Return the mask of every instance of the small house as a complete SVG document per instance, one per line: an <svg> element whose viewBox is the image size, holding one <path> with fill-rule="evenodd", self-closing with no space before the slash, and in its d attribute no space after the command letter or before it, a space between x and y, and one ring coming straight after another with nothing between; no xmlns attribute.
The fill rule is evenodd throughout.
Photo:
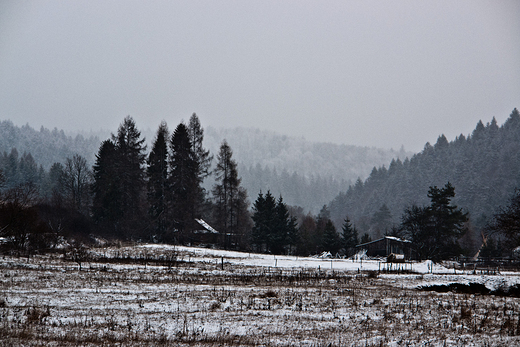
<svg viewBox="0 0 520 347"><path fill-rule="evenodd" d="M208 223L201 219L195 219L199 226L199 229L193 231L192 240L192 244L216 244L219 242L219 238L221 237L220 233L211 226Z"/></svg>

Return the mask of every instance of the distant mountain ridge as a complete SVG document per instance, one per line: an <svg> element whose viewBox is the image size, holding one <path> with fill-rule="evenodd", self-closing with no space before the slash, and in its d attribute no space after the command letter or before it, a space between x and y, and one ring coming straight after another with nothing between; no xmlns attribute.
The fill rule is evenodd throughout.
<svg viewBox="0 0 520 347"><path fill-rule="evenodd" d="M347 216L364 232L369 232L376 236L385 231L375 230L377 225L382 226L381 220L377 220L379 211L389 211L384 227L388 228L399 221L404 209L414 204L421 205L429 205L427 193L430 186L442 187L449 181L455 188L455 197L452 202L470 213L471 222L477 229L483 226L486 222L500 206L505 206L516 188L520 188L520 115L516 107L503 125L499 127L495 119L485 125L480 121L470 136L461 135L449 143L444 135L440 135L435 145L426 143L423 151L414 155L409 159L392 161L388 168L384 167L374 168L368 178L364 181L359 180L347 190L337 195L329 204L331 216L338 227Z"/></svg>
<svg viewBox="0 0 520 347"><path fill-rule="evenodd" d="M315 213L358 178L366 178L374 166L388 165L393 158L404 158L413 154L402 151L387 150L370 147L363 147L311 142L301 138L282 135L274 132L250 128L218 129L202 124L205 129L204 138L204 145L215 157L224 138L233 150L233 157L239 165L239 174L242 178L242 185L247 189L250 200L254 200L259 192L270 190L276 196L282 195L287 204L300 206ZM9 153L13 147L21 154L25 152L31 153L36 163L48 170L53 163L58 162L63 163L75 154L81 154L92 166L102 141L110 138L110 132L103 130L87 133L67 133L56 128L52 130L41 127L39 131L28 125L17 127L9 120L0 121L0 153ZM148 144L149 151L155 136L155 130L147 129L140 131ZM209 179L205 184L207 191L211 189L213 180ZM118 129L112 129L114 134Z"/></svg>
<svg viewBox="0 0 520 347"><path fill-rule="evenodd" d="M258 165L263 168L275 169L280 173L285 170L290 174L295 172L308 179L319 176L331 178L337 180L355 181L358 177L366 178L374 166L388 165L392 159L400 158L403 160L408 156L414 155L410 152L389 150L372 147L365 147L349 145L307 141L303 138L281 135L275 132L250 128L218 129L207 127L205 131L205 144L212 153L216 153L223 139L227 140L233 150L233 154L239 165L248 168Z"/></svg>
<svg viewBox="0 0 520 347"><path fill-rule="evenodd" d="M13 148L17 149L18 153L22 154L25 152L31 154L37 163L47 170L56 162L64 163L67 157L71 157L75 154L79 154L86 158L90 163L94 162L96 154L99 148L100 141L99 137L92 135L88 137L81 135L72 136L66 135L64 131L56 128L50 130L42 126L39 131L27 124L20 127L14 125L12 121L8 120L0 121L0 154L5 153L9 154Z"/></svg>

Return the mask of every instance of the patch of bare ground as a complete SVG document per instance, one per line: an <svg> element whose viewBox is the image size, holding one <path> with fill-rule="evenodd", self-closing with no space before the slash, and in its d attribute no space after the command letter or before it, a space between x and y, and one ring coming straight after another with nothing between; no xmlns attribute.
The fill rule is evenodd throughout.
<svg viewBox="0 0 520 347"><path fill-rule="evenodd" d="M27 259L4 257L0 263L0 346L281 346L507 346L520 345L520 298L469 293L423 291L404 286L398 278L390 278L372 273L299 269L268 269L260 267L226 265L224 269L218 261L201 262L177 261L173 266L170 258L167 263L140 261L118 261L92 262L82 268L55 255ZM408 276L403 281L414 281Z"/></svg>

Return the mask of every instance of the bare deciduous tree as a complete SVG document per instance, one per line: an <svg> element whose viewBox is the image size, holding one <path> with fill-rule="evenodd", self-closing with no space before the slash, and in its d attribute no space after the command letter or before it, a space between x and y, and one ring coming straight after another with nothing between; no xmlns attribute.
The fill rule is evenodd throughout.
<svg viewBox="0 0 520 347"><path fill-rule="evenodd" d="M90 203L90 185L92 181L92 173L85 158L76 154L72 158L67 158L66 160L61 179L61 183L67 203L73 208L81 212L86 212Z"/></svg>

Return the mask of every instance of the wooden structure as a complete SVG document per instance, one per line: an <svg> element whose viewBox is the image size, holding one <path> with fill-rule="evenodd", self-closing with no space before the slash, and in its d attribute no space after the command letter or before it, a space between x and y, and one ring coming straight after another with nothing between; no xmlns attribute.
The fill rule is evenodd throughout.
<svg viewBox="0 0 520 347"><path fill-rule="evenodd" d="M401 239L396 237L390 236L385 236L383 238L362 244L357 245L356 248L358 251L363 249L367 251L366 255L370 257L388 257L392 254L397 255L403 255L406 260L412 259L412 252L411 241Z"/></svg>
<svg viewBox="0 0 520 347"><path fill-rule="evenodd" d="M199 224L200 228L194 231L193 230L191 243L199 245L202 244L218 244L221 237L221 234L202 219L194 219Z"/></svg>

